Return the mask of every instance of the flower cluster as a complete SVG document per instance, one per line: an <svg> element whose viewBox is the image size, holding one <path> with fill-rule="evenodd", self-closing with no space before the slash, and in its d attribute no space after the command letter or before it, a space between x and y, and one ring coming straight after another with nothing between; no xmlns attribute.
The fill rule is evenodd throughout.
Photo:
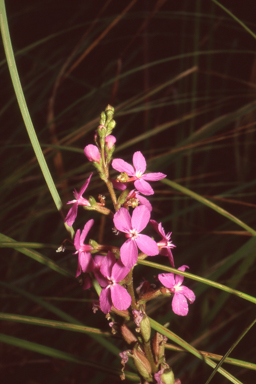
<svg viewBox="0 0 256 384"><path fill-rule="evenodd" d="M73 226L78 213L78 207L82 206L85 210L95 211L108 216L114 231L120 240L121 246L99 244L92 240L86 241L86 238L94 223L93 218L86 222L82 231L77 229L74 239L75 254L78 254L78 263L76 277L82 274L84 283L82 288L89 289L96 281L101 288L99 295L99 307L103 313L116 312L125 317L133 317L142 335L143 342L148 342L150 335L150 323L145 311L147 301L161 295L168 295L172 297L172 308L174 313L185 317L188 313L188 302L193 303L195 299L194 292L182 284L185 276L172 273L162 273L158 275L159 285L153 285L146 281L141 284L135 291L133 285L133 269L139 261L148 257L161 256L168 257L171 267L175 267L172 250L175 246L171 240L171 232L166 234L162 224L150 218L153 211L150 201L144 196L150 196L154 194L154 190L150 183L163 179L167 176L161 172L151 173L146 173L147 166L146 159L140 151L135 152L132 159L133 166L119 158L113 159L116 138L111 134L116 124L113 119L114 109L108 105L106 109L101 115L100 123L94 137L95 144L89 144L84 149L85 155L96 169L101 179L105 182L114 207L114 212L105 206L105 198L101 197L98 202L90 195L87 200L83 195L89 187L92 176L92 172L78 193L74 189L74 199L67 203L72 205L65 219L68 226ZM141 351L143 347L138 348L138 339L134 336L126 336L132 334L124 325L120 328L125 340L132 340L133 350L129 353L134 359L136 365L138 360L148 360ZM164 360L159 358L159 371L155 371L155 381L160 382L159 377L166 373L168 367L162 364ZM143 233L149 223L152 226L159 241ZM109 172L110 167L119 172L115 179L110 179ZM184 272L187 266L183 265L177 270ZM147 380L153 378L152 374L148 372ZM115 189L121 192L117 198ZM145 377L145 373L140 374Z"/></svg>

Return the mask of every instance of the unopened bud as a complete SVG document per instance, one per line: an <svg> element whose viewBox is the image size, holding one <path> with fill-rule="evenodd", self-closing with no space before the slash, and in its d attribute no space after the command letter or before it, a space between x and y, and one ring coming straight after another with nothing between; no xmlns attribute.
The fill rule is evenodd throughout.
<svg viewBox="0 0 256 384"><path fill-rule="evenodd" d="M112 107L112 106L108 104L106 108L105 107L105 112L112 111L114 114L114 107Z"/></svg>
<svg viewBox="0 0 256 384"><path fill-rule="evenodd" d="M115 144L116 140L115 136L111 135L108 135L105 139L105 141L106 145L109 150L112 149L112 148Z"/></svg>
<svg viewBox="0 0 256 384"><path fill-rule="evenodd" d="M112 130L115 128L116 124L115 120L111 119L113 120L110 120L107 124L107 135L111 134Z"/></svg>
<svg viewBox="0 0 256 384"><path fill-rule="evenodd" d="M99 137L101 138L105 138L107 130L105 126L106 125L99 125L97 131Z"/></svg>
<svg viewBox="0 0 256 384"><path fill-rule="evenodd" d="M105 125L106 119L106 117L105 112L102 112L100 116L100 125Z"/></svg>

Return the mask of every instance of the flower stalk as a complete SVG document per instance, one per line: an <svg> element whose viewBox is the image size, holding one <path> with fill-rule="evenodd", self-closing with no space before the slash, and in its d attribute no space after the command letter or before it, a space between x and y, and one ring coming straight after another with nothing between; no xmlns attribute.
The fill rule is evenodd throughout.
<svg viewBox="0 0 256 384"><path fill-rule="evenodd" d="M105 314L111 325L113 334L120 333L124 340L131 349L120 353L122 365L122 378L125 377L124 369L128 358L132 357L142 383L174 384L173 372L165 361L165 348L166 338L157 332L152 338L150 321L147 314L147 303L160 296L170 296L172 300L172 306L173 312L180 316L187 316L189 308L188 303L193 303L195 299L194 292L182 284L185 277L171 273L162 273L157 276L159 281L156 285L144 280L139 284L134 281L134 270L137 265L137 260L157 256L167 256L173 268L174 260L171 248L175 247L171 240L171 232L166 233L161 224L151 218L154 214L152 205L146 197L154 194L153 188L149 182L154 182L162 179L167 176L161 172L153 173L146 173L146 159L140 151L133 153L133 166L119 158L113 159L116 138L111 134L117 123L113 120L114 108L109 104L101 114L99 124L94 137L95 144L88 144L84 149L85 155L106 185L114 207L114 213L109 207L105 206L105 196L100 194L97 201L92 195L88 199L84 197L92 176L92 172L79 191L74 191L74 200L67 202L72 205L64 221L70 226L74 223L79 212L79 206L83 206L85 211L93 211L106 216L115 235L123 241L122 246L99 244L93 239L85 240L94 223L94 219L88 220L84 226L83 230L78 229L75 235L74 242L75 252L78 256L78 263L76 277L83 278L83 289L94 288L100 300L93 305L94 312L99 309ZM156 240L144 233L149 223L160 238ZM121 174L116 174L116 180L109 180L109 169L110 165ZM181 266L179 270L184 271L188 266ZM121 191L118 199L115 190ZM134 330L138 333L136 338Z"/></svg>

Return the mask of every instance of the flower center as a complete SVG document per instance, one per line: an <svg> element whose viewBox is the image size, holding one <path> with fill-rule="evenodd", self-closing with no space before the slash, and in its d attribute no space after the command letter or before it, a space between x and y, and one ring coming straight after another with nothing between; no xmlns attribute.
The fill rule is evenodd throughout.
<svg viewBox="0 0 256 384"><path fill-rule="evenodd" d="M136 173L136 177L139 179L143 174L141 171L137 171Z"/></svg>
<svg viewBox="0 0 256 384"><path fill-rule="evenodd" d="M126 238L132 238L130 239L135 240L137 238L138 234L138 233L135 229L131 229L130 232L125 234Z"/></svg>

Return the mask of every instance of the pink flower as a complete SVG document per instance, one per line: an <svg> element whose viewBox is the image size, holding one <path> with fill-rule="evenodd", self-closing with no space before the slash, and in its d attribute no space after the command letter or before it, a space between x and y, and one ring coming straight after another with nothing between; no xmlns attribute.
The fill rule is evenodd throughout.
<svg viewBox="0 0 256 384"><path fill-rule="evenodd" d="M71 201L67 202L67 204L73 204L73 205L69 211L65 219L65 222L71 227L76 219L78 207L79 205L86 206L90 206L90 204L88 200L82 197L83 194L87 188L93 173L91 173L91 174L84 184L81 188L79 192L79 193L75 190L73 191L75 199Z"/></svg>
<svg viewBox="0 0 256 384"><path fill-rule="evenodd" d="M112 163L112 167L116 170L120 172L124 172L131 177L129 181L135 181L134 184L135 188L141 193L145 195L151 195L155 193L152 188L146 180L153 181L161 180L167 176L162 173L149 173L145 174L146 166L146 161L144 157L140 151L136 151L133 156L133 166L121 159L114 159Z"/></svg>
<svg viewBox="0 0 256 384"><path fill-rule="evenodd" d="M99 298L101 311L106 314L111 311L112 303L116 309L121 310L126 310L131 304L131 297L127 291L124 287L118 284L122 280L124 279L129 272L129 269L122 264L120 260L116 261L116 259L113 253L109 251L107 255L104 259L101 264L100 271L105 279L100 279L99 283L103 288L101 292Z"/></svg>
<svg viewBox="0 0 256 384"><path fill-rule="evenodd" d="M164 273L158 275L158 278L162 284L170 290L174 294L172 302L172 308L174 313L181 316L186 316L188 313L188 304L187 299L192 304L195 300L195 296L194 292L185 286L181 285L185 277L180 275L175 275L172 273ZM177 269L183 271L190 267L184 265Z"/></svg>
<svg viewBox="0 0 256 384"><path fill-rule="evenodd" d="M74 240L74 244L76 249L76 253L78 253L78 266L76 276L77 278L81 273L81 271L85 272L89 272L93 269L94 265L91 255L90 251L93 250L93 247L84 243L86 237L94 222L93 218L86 223L82 232L80 236L80 230L81 229L77 230Z"/></svg>
<svg viewBox="0 0 256 384"><path fill-rule="evenodd" d="M125 233L128 240L121 246L120 251L120 257L123 264L127 267L132 268L136 264L138 256L138 248L144 253L149 256L153 256L159 253L158 247L156 242L148 236L139 233L147 226L150 218L150 212L146 206L142 205L135 208L133 212L131 217L127 209L122 207L115 213L114 218L114 222L116 229L120 231Z"/></svg>
<svg viewBox="0 0 256 384"><path fill-rule="evenodd" d="M107 147L109 150L112 149L113 146L115 145L116 139L113 135L109 135L105 138L105 142L107 146Z"/></svg>
<svg viewBox="0 0 256 384"><path fill-rule="evenodd" d="M88 144L84 149L84 152L89 161L93 161L99 163L100 163L101 158L98 147L92 144Z"/></svg>
<svg viewBox="0 0 256 384"><path fill-rule="evenodd" d="M160 247L160 251L159 254L168 257L172 266L175 268L173 255L171 249L172 248L176 247L172 242L170 239L171 237L171 232L165 234L165 232L163 228L161 223L158 224L155 220L150 220L150 223L159 235L162 236L162 240L156 244Z"/></svg>

